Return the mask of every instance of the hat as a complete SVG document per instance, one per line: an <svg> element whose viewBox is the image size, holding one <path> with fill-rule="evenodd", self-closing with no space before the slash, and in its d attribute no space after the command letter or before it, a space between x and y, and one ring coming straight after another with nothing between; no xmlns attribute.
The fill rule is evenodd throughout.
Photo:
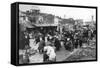
<svg viewBox="0 0 100 68"><path fill-rule="evenodd" d="M67 38L68 42L70 39L71 38Z"/></svg>

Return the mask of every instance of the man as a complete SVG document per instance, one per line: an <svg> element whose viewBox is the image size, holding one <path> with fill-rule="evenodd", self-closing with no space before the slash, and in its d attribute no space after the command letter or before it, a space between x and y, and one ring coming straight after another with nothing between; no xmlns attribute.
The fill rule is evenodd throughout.
<svg viewBox="0 0 100 68"><path fill-rule="evenodd" d="M40 41L39 46L38 48L40 53L43 53L43 49L45 45L45 42L42 37L40 37Z"/></svg>
<svg viewBox="0 0 100 68"><path fill-rule="evenodd" d="M60 42L58 39L59 38L55 38L54 46L55 46L57 51L59 51L61 47L61 43Z"/></svg>
<svg viewBox="0 0 100 68"><path fill-rule="evenodd" d="M44 63L45 61L45 60L51 62L55 62L56 60L56 56L55 49L51 44L50 42L47 42L47 44L44 48L44 53L45 51L44 56Z"/></svg>

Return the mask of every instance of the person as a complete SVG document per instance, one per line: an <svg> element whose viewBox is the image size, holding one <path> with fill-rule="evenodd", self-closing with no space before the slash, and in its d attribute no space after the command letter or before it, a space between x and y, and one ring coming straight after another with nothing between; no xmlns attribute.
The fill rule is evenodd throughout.
<svg viewBox="0 0 100 68"><path fill-rule="evenodd" d="M38 46L39 53L43 53L43 49L45 45L45 42L42 37L40 37L39 48Z"/></svg>
<svg viewBox="0 0 100 68"><path fill-rule="evenodd" d="M75 33L74 38L74 43L73 41L74 47L74 48L78 48L78 35L77 37L78 33Z"/></svg>
<svg viewBox="0 0 100 68"><path fill-rule="evenodd" d="M61 47L61 43L60 42L58 39L59 38L55 38L54 46L55 46L57 51L59 51Z"/></svg>
<svg viewBox="0 0 100 68"><path fill-rule="evenodd" d="M55 62L56 60L56 58L55 47L52 46L50 42L48 42L44 48L44 62L48 61L49 62Z"/></svg>
<svg viewBox="0 0 100 68"><path fill-rule="evenodd" d="M29 40L29 47L30 45L31 49L34 49L34 47L36 44L35 39L31 38Z"/></svg>
<svg viewBox="0 0 100 68"><path fill-rule="evenodd" d="M20 32L19 39L19 49L23 49L22 50L24 49L26 44L25 43L26 38L25 37L25 33L24 32Z"/></svg>
<svg viewBox="0 0 100 68"><path fill-rule="evenodd" d="M72 51L72 42L70 38L67 38L66 41L65 46L64 46L66 50Z"/></svg>
<svg viewBox="0 0 100 68"><path fill-rule="evenodd" d="M45 53L48 51L44 50L43 55L43 61L45 62L49 61L49 56Z"/></svg>
<svg viewBox="0 0 100 68"><path fill-rule="evenodd" d="M49 41L48 40L47 38L49 37L45 36L45 43Z"/></svg>
<svg viewBox="0 0 100 68"><path fill-rule="evenodd" d="M29 37L28 32L25 32L25 40L24 38L25 42L25 46L29 46Z"/></svg>
<svg viewBox="0 0 100 68"><path fill-rule="evenodd" d="M35 38L33 39L28 40L31 42L29 43L31 48L29 49L36 52L38 52L39 43L38 41L37 43Z"/></svg>

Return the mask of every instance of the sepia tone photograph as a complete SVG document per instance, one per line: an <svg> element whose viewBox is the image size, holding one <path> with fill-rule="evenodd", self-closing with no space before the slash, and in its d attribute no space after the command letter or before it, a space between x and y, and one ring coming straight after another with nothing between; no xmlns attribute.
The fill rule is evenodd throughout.
<svg viewBox="0 0 100 68"><path fill-rule="evenodd" d="M19 23L18 21L19 27L19 43L18 47L19 64L24 64L39 63L43 63L62 62L77 61L92 60L96 60L96 52L97 46L96 41L97 43L97 38L96 13L96 9L92 8L88 8L72 7L68 7L44 5L33 5L23 4L19 4Z"/></svg>

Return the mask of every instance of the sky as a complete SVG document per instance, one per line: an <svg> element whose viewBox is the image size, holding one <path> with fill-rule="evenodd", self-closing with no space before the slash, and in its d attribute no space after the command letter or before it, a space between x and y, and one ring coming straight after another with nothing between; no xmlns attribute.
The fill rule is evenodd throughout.
<svg viewBox="0 0 100 68"><path fill-rule="evenodd" d="M24 11L26 11L32 9L40 9L40 12L45 13L51 14L62 17L63 18L67 18L65 19L69 18L78 19L83 19L83 21L91 21L92 17L91 19L91 16L94 16L94 20L96 20L96 10L92 8L83 8L69 7L64 7L52 6L48 6L34 5L28 5L20 4L19 6L19 10Z"/></svg>

